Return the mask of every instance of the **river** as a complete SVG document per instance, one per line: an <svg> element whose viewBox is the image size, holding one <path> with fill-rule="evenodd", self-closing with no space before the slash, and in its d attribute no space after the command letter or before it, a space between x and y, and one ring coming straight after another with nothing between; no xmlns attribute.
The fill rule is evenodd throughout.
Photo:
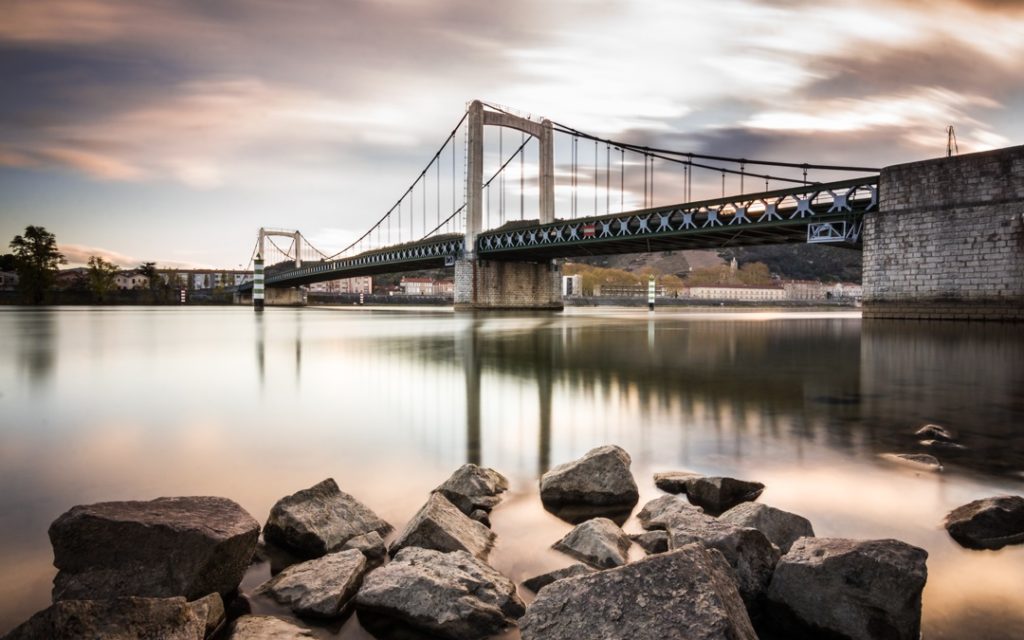
<svg viewBox="0 0 1024 640"><path fill-rule="evenodd" d="M643 502L656 496L653 472L678 469L757 480L768 485L760 501L809 517L819 536L900 539L927 549L929 576L924 596L924 638L1018 639L1024 626L1024 546L984 552L962 550L940 526L947 511L976 498L1024 491L1024 335L1019 326L862 322L857 313L715 313L590 309L547 315L464 315L441 309L269 308L262 316L240 307L5 308L0 314L0 634L47 605L54 571L46 527L73 504L174 495L218 495L233 498L262 522L276 499L329 477L400 528L447 475L466 460L493 467L509 477L513 488L491 517L499 541L490 563L516 581L573 561L548 547L572 527L541 508L536 481L545 469L609 442L629 451ZM941 454L943 473L919 473L884 461L879 453L919 451L913 431L931 421L955 429L968 449L955 457ZM319 628L323 637L369 638L354 616L338 628ZM242 585L250 589L270 574L266 565L253 566ZM640 531L634 518L624 528Z"/></svg>

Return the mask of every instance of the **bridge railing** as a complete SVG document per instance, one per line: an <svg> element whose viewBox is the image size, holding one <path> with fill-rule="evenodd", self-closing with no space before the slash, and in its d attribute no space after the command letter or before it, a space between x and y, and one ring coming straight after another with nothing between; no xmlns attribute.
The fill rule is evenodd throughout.
<svg viewBox="0 0 1024 640"><path fill-rule="evenodd" d="M517 225L513 227L487 231L478 236L476 250L481 253L512 251L545 245L595 243L612 240L714 230L723 227L742 227L748 225L798 224L817 218L859 215L878 207L878 175L827 183L815 183L787 189L650 208L623 213L556 221L548 224Z"/></svg>

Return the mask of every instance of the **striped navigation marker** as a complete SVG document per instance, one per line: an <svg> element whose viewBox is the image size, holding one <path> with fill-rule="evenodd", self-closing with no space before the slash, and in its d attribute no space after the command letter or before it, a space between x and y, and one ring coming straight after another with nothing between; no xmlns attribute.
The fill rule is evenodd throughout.
<svg viewBox="0 0 1024 640"><path fill-rule="evenodd" d="M656 289L655 278L652 274L650 277L649 275L648 290L648 303L649 311L654 311L655 303L655 293Z"/></svg>
<svg viewBox="0 0 1024 640"><path fill-rule="evenodd" d="M253 263L254 267L253 294L253 302L255 312L262 312L264 307L264 263L261 256L257 256Z"/></svg>

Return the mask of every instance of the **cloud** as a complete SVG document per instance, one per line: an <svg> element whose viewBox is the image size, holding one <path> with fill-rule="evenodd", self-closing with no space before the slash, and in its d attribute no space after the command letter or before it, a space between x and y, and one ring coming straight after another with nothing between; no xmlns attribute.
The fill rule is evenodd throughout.
<svg viewBox="0 0 1024 640"><path fill-rule="evenodd" d="M144 260L116 251L99 247L68 243L61 243L58 248L65 256L68 268L87 266L90 257L94 256L99 257L124 269L131 269L143 264ZM175 261L160 261L157 267L184 269L203 268L203 266L196 263Z"/></svg>

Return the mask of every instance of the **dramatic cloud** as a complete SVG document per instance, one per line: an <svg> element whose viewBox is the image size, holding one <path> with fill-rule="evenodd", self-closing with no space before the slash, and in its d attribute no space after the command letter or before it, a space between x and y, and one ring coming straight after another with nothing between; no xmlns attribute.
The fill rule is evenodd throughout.
<svg viewBox="0 0 1024 640"><path fill-rule="evenodd" d="M297 227L335 247L352 239L393 204L473 98L486 98L620 140L727 155L876 166L942 153L945 126L954 125L964 152L1020 142L1024 135L1024 2L992 0L692 0L573 0L562 2L481 3L468 0L353 0L288 3L266 0L117 2L102 0L0 1L0 73L5 79L5 99L0 104L0 209L6 213L0 232L7 233L43 215L62 222L74 233L111 233L133 253L150 254L175 237L165 256L233 264L248 250L242 237L263 223ZM639 177L628 175L625 202L641 203ZM168 239L146 238L138 230L162 220ZM697 180L702 189L717 191L713 174ZM659 164L663 182L679 179ZM569 202L561 186L559 207Z"/></svg>

